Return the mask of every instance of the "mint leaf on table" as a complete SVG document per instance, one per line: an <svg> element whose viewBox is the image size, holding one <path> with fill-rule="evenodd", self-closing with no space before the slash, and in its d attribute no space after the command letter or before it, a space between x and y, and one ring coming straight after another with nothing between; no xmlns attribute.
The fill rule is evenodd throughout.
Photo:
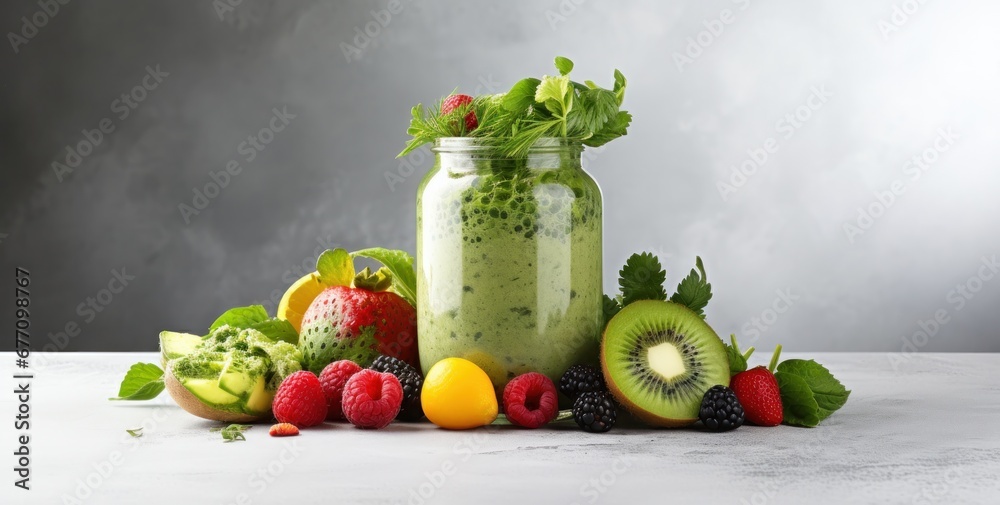
<svg viewBox="0 0 1000 505"><path fill-rule="evenodd" d="M319 257L317 261L317 269L321 282L327 286L350 286L355 276L355 271L352 254L341 248L330 250L326 250Z"/></svg>
<svg viewBox="0 0 1000 505"><path fill-rule="evenodd" d="M261 305L252 305L252 306L232 308L228 310L218 317L212 324L209 329L209 334L222 326L227 325L237 328L243 329L251 327L255 324L268 320L269 316L265 308Z"/></svg>
<svg viewBox="0 0 1000 505"><path fill-rule="evenodd" d="M626 306L634 301L647 299L658 300L666 300L667 296L663 286L666 274L656 256L647 252L639 254L633 254L619 272L620 277L619 281L622 297L621 306Z"/></svg>
<svg viewBox="0 0 1000 505"><path fill-rule="evenodd" d="M790 359L778 364L776 371L776 377L785 376L794 376L800 378L808 387L817 406L818 422L824 420L846 403L850 393L824 366L813 360ZM785 392L782 387L782 395L784 403Z"/></svg>
<svg viewBox="0 0 1000 505"><path fill-rule="evenodd" d="M130 400L137 401L153 399L163 391L165 387L163 380L163 376L164 372L157 365L148 363L136 363L130 367L123 380L116 398L110 398L110 400Z"/></svg>
<svg viewBox="0 0 1000 505"><path fill-rule="evenodd" d="M678 285L676 293L669 300L686 306L704 319L705 317L703 309L712 297L711 284L707 282L707 278L703 264L700 257L696 257L696 264L697 270L692 269L689 275Z"/></svg>
<svg viewBox="0 0 1000 505"><path fill-rule="evenodd" d="M414 269L414 258L406 251L381 248L368 248L351 253L351 257L365 257L379 262L392 273L392 291L399 295L412 305L416 305L416 275Z"/></svg>
<svg viewBox="0 0 1000 505"><path fill-rule="evenodd" d="M808 383L800 376L787 373L775 374L781 394L783 413L783 422L791 425L807 427L816 427L821 420L818 405Z"/></svg>

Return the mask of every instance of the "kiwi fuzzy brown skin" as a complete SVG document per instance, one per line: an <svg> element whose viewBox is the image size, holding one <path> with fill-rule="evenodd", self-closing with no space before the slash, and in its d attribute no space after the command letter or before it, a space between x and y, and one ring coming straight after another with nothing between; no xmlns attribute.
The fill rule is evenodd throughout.
<svg viewBox="0 0 1000 505"><path fill-rule="evenodd" d="M270 412L266 414L257 416L245 414L229 412L213 408L205 404L184 387L176 378L169 366L164 375L164 381L166 389L175 402L187 412L201 418L216 421L235 423L249 423L266 421L271 418Z"/></svg>
<svg viewBox="0 0 1000 505"><path fill-rule="evenodd" d="M618 402L628 410L635 417L652 426L668 428L680 428L688 426L698 421L697 413L693 417L669 418L657 415L646 410L635 404L613 379L607 363L607 353L608 329L612 326L608 324L602 337L600 354L601 368L604 375L606 384L609 390ZM680 304L669 302L652 302L672 305L678 307L690 313L691 317L699 318L701 317ZM723 385L728 385L729 374L726 372L726 378ZM639 301L633 303L644 304L650 301ZM724 345L719 338L719 344L724 350ZM724 363L728 371L728 359Z"/></svg>

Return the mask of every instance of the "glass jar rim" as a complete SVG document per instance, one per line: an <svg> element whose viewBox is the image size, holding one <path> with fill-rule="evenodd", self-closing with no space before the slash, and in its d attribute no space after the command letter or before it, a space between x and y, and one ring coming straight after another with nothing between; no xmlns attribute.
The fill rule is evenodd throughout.
<svg viewBox="0 0 1000 505"><path fill-rule="evenodd" d="M437 153L486 153L495 152L497 146L501 143L503 139L474 137L443 137L435 140L431 151ZM580 151L584 148L582 141L558 137L541 137L528 149L527 154L542 153L550 153Z"/></svg>

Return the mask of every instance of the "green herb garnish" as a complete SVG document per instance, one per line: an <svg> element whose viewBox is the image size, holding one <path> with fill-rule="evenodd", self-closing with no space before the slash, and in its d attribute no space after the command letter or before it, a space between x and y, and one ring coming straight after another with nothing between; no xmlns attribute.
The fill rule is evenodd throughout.
<svg viewBox="0 0 1000 505"><path fill-rule="evenodd" d="M496 139L496 150L511 158L524 157L530 147L542 137L558 137L580 142L586 146L597 147L626 134L632 116L621 108L627 81L620 71L615 70L613 89L606 89L589 80L580 83L569 79L574 62L562 56L554 58L558 76L544 76L540 79L529 77L516 82L506 94L477 96L469 106L459 107L447 114L440 114L442 99L436 107L426 108L419 104L411 109L411 124L406 132L412 137L398 157L403 156L423 145L444 137L461 136ZM462 119L471 109L476 115L478 126L471 131L465 131Z"/></svg>
<svg viewBox="0 0 1000 505"><path fill-rule="evenodd" d="M619 272L620 294L615 297L604 295L603 303L604 325L624 307L637 300L668 300L667 293L664 287L666 273L657 257L651 253L645 252L631 255ZM700 257L696 257L696 269L692 269L688 276L678 284L676 292L669 297L670 301L686 306L700 316L705 317L703 310L712 296L711 284L707 282L704 266Z"/></svg>
<svg viewBox="0 0 1000 505"><path fill-rule="evenodd" d="M224 441L224 442L241 441L245 441L244 431L251 428L251 425L231 424L225 427L219 427L211 428L209 432L220 432Z"/></svg>
<svg viewBox="0 0 1000 505"><path fill-rule="evenodd" d="M109 400L149 400L154 398L164 390L165 386L163 379L164 372L159 366L149 363L137 363L131 366L120 385L118 396Z"/></svg>
<svg viewBox="0 0 1000 505"><path fill-rule="evenodd" d="M143 428L141 426L140 428L132 429L126 429L126 432L131 436L137 438L141 437L143 435L142 432Z"/></svg>

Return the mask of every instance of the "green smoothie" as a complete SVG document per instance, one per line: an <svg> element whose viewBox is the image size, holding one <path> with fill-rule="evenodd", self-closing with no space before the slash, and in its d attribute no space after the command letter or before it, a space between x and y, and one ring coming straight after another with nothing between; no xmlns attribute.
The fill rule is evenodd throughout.
<svg viewBox="0 0 1000 505"><path fill-rule="evenodd" d="M602 320L602 211L600 189L580 165L581 146L557 142L550 147L532 152L524 159L504 159L487 152L438 146L436 167L423 179L417 201L417 304L420 360L425 373L435 362L448 357L463 357L476 363L489 374L495 386L501 389L512 377L535 370L557 380L570 365L596 361Z"/></svg>

